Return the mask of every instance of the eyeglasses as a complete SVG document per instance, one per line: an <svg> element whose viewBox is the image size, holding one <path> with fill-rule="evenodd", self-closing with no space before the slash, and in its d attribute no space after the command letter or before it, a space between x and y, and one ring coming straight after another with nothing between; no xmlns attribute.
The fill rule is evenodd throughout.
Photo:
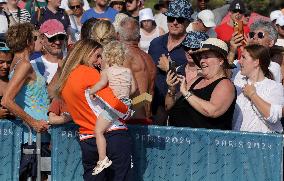
<svg viewBox="0 0 284 181"><path fill-rule="evenodd" d="M66 39L66 35L60 34L55 36L54 36L50 38L46 38L48 39L48 42L52 43L56 41L64 41Z"/></svg>
<svg viewBox="0 0 284 181"><path fill-rule="evenodd" d="M81 5L76 5L74 6L70 6L70 9L73 9L71 10L76 9L80 9L81 7Z"/></svg>
<svg viewBox="0 0 284 181"><path fill-rule="evenodd" d="M263 32L259 32L257 33L253 32L249 32L249 38L252 39L255 37L256 34L259 39L263 39L265 37L265 33Z"/></svg>
<svg viewBox="0 0 284 181"><path fill-rule="evenodd" d="M177 23L182 24L185 22L185 18L181 17L173 17L167 16L167 22L171 23L175 21L176 19Z"/></svg>

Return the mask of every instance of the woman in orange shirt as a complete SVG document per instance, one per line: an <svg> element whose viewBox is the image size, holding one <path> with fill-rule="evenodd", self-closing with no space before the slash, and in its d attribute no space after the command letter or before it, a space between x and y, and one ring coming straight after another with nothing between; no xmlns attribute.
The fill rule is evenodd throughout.
<svg viewBox="0 0 284 181"><path fill-rule="evenodd" d="M94 132L97 118L103 110L101 106L103 102L110 107L107 108L116 111L118 115L127 117L129 111L128 107L117 98L109 87L107 87L97 92L100 99L92 100L91 101L88 89L100 81L100 74L98 70L100 68L102 48L100 44L93 40L87 39L89 40L81 40L76 43L73 49L68 56L62 70L59 80L58 92L64 100L67 106L67 108L74 121L79 127L80 144L82 152L82 160L84 171L84 180L92 181L93 180L103 180L107 177L110 177L115 180L133 180L130 175L131 171L131 158L132 152L131 147L132 141L128 134L126 126L118 120L113 122L105 135L107 142L107 151L108 155L112 161L112 165L97 175L92 175L93 168L95 167L98 160L98 152L96 144L96 140Z"/></svg>

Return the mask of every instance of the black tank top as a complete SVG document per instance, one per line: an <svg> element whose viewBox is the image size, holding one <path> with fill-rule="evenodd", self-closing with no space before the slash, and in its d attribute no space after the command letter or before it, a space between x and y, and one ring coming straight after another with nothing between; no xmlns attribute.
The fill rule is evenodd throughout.
<svg viewBox="0 0 284 181"><path fill-rule="evenodd" d="M203 115L196 110L185 100L183 96L178 99L173 107L169 112L169 121L171 126L181 127L202 128L212 129L231 130L232 128L232 122L233 116L236 100L236 89L235 91L235 97L232 103L227 111L222 115L217 118L213 118L207 117ZM204 100L209 101L212 93L215 88L220 81L227 78L224 77L216 80L207 86L203 88L199 89L192 89L204 78L200 77L192 85L189 90L196 96Z"/></svg>

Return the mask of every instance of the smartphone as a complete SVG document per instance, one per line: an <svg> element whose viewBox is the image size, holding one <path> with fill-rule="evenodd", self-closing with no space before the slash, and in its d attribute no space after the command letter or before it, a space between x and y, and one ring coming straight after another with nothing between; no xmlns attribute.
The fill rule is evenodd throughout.
<svg viewBox="0 0 284 181"><path fill-rule="evenodd" d="M243 25L243 21L236 21L233 23L234 27L234 31L237 32L239 33L237 34L242 34L243 36L244 32Z"/></svg>
<svg viewBox="0 0 284 181"><path fill-rule="evenodd" d="M170 60L169 63L169 71L170 69L172 73L173 71L176 77L177 74L176 69L176 62L172 60Z"/></svg>

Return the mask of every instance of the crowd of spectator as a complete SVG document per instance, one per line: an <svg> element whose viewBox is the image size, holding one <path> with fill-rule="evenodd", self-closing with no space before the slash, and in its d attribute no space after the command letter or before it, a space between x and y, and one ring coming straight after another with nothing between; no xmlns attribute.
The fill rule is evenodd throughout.
<svg viewBox="0 0 284 181"><path fill-rule="evenodd" d="M72 121L79 126L79 134L85 180L103 180L107 178L115 180L132 180L132 159L131 140L127 130L127 124L139 124L229 130L268 133L283 133L282 120L284 107L284 9L272 11L269 18L250 11L242 0L230 0L221 7L211 10L207 6L208 1L197 0L197 6L195 11L188 0L158 0L154 6L155 12L150 8L144 8L144 0L94 0L94 7L90 7L88 0L58 0L36 1L0 0L0 95L1 99L0 119L13 119L17 117L34 130L32 140L35 142L37 132L42 133L42 142L48 150L50 144L49 125L62 124ZM143 94L148 93L153 97L152 102L143 100L139 106L131 105L131 99ZM19 177L24 180L29 176L36 177L36 173L29 173L22 171ZM27 143L28 129L23 132L23 144Z"/></svg>

